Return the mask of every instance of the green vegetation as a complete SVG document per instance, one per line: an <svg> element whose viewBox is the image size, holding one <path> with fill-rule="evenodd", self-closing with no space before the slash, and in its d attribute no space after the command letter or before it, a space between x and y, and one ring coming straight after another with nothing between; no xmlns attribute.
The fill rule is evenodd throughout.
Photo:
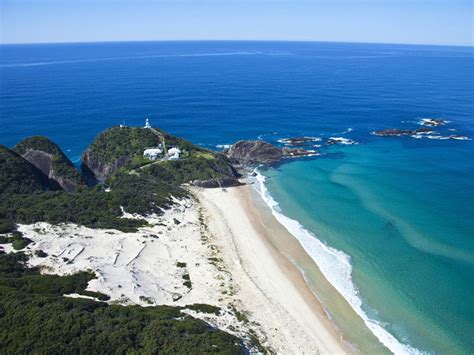
<svg viewBox="0 0 474 355"><path fill-rule="evenodd" d="M18 250L25 248L28 244L33 243L31 242L33 241L28 238L24 237L22 233L18 231L13 231L9 237L7 236L0 236L0 244L4 244L11 243L13 248L13 249Z"/></svg>
<svg viewBox="0 0 474 355"><path fill-rule="evenodd" d="M58 146L45 137L30 137L15 147L15 152L0 145L0 235L0 243L10 243L18 251L32 242L18 231L14 231L15 223L33 223L42 221L54 224L69 222L93 228L111 228L131 233L147 223L143 218L122 218L123 211L137 215L158 214L171 203L171 196L182 197L189 194L179 186L193 180L217 179L237 176L225 156L197 147L191 143L161 131L136 128L113 128L99 135L86 152L89 157L113 165L119 160L123 160L103 184L95 187L85 187L82 178ZM38 269L26 267L27 257L21 252L6 254L0 250L0 347L3 353L84 353L91 352L104 354L131 353L158 354L166 353L191 354L205 353L238 354L243 352L239 339L182 313L180 307L147 307L110 305L92 300L63 297L64 294L76 293L102 300L109 299L107 295L86 290L87 283L96 276L88 271L69 276L41 275ZM80 188L72 192L52 191L51 181L33 165L16 153L26 154L30 150L40 151L52 156L54 175L76 182ZM144 149L161 143L160 134L164 136L168 147L177 146L183 151L182 160L153 163L142 157ZM197 311L218 314L220 308L198 304L189 307ZM183 285L191 289L192 285L189 274L182 275ZM36 250L35 256L48 257L42 250ZM176 266L185 269L187 264L179 261ZM143 301L152 304L153 300L144 297Z"/></svg>
<svg viewBox="0 0 474 355"><path fill-rule="evenodd" d="M235 172L231 167L227 158L223 155L197 146L183 139L176 137L158 129L146 129L134 127L113 127L100 134L88 148L85 154L88 161L100 162L101 165L106 164L111 166L120 162L118 166L128 169L136 169L140 167L159 169L153 175L166 181L179 184L196 179L208 179L235 176ZM182 160L162 162L158 164L153 163L148 159L143 157L143 152L146 148L155 147L162 143L162 136L168 148L175 146L180 147Z"/></svg>
<svg viewBox="0 0 474 355"><path fill-rule="evenodd" d="M62 298L63 294L77 293L85 295L92 295L84 289L94 274L82 273L62 277L50 275L40 275L38 270L25 267L26 256L20 253L8 254L0 253L0 343L3 353L39 353L44 354L77 353L123 354L127 353L146 354L198 354L202 353L241 354L243 350L237 338L224 332L211 328L204 322L182 314L180 308L163 306L157 307L122 306L103 303L85 299Z"/></svg>
<svg viewBox="0 0 474 355"><path fill-rule="evenodd" d="M122 218L122 207L126 212L144 215L151 213L162 214L160 207L168 206L171 193L175 196L184 196L185 191L153 179L148 176L132 175L124 173L118 173L107 181L111 190L107 192L99 186L94 188L84 189L79 192L72 193L62 192L47 192L28 195L23 195L4 194L0 200L0 219L12 222L23 223L32 223L43 221L53 224L68 222L79 224L92 228L110 228L128 232L135 231L139 227L145 225L146 221L142 219L132 219Z"/></svg>
<svg viewBox="0 0 474 355"><path fill-rule="evenodd" d="M23 233L22 233L18 231L15 231L11 233L12 237L11 236L12 242L12 247L16 250L20 250L24 248L33 241L29 238L23 237Z"/></svg>
<svg viewBox="0 0 474 355"><path fill-rule="evenodd" d="M189 289L193 288L192 287L192 284L190 279L190 275L187 273L183 275L182 276L183 281L184 279L183 285Z"/></svg>
<svg viewBox="0 0 474 355"><path fill-rule="evenodd" d="M218 315L220 314L221 310L220 308L215 306L205 304L201 304L198 303L194 304L186 306L186 308L192 310L203 313L206 313Z"/></svg>
<svg viewBox="0 0 474 355"><path fill-rule="evenodd" d="M249 321L249 320L246 314L243 312L238 311L233 305L231 308L235 315L238 321L245 323L248 323Z"/></svg>
<svg viewBox="0 0 474 355"><path fill-rule="evenodd" d="M42 258L47 257L48 255L48 254L41 250L36 250L34 254L35 254L35 256Z"/></svg>
<svg viewBox="0 0 474 355"><path fill-rule="evenodd" d="M3 234L8 233L13 231L15 227L15 224L12 222L7 220L4 220L0 221L0 234Z"/></svg>
<svg viewBox="0 0 474 355"><path fill-rule="evenodd" d="M161 143L159 136L149 129L146 129L134 127L113 127L99 134L88 148L88 153L91 158L100 160L101 162L108 163L113 163L118 159L125 156L131 159L136 156L142 156L145 148L150 147L154 147Z"/></svg>
<svg viewBox="0 0 474 355"><path fill-rule="evenodd" d="M8 193L23 194L41 191L47 187L47 182L43 179L40 171L39 171L31 164L16 153L2 145L0 145L0 193Z"/></svg>
<svg viewBox="0 0 474 355"><path fill-rule="evenodd" d="M180 188L154 178L146 174L130 174L123 172L119 172L114 175L105 182L111 189L110 195L114 197L114 201L124 208L128 213L135 213L145 215L152 213L161 214L162 212L160 208L166 208L170 203L170 196L179 197L177 198L186 196L186 192Z"/></svg>
<svg viewBox="0 0 474 355"><path fill-rule="evenodd" d="M48 138L41 136L33 136L23 140L14 147L14 151L23 156L30 150L40 151L48 154L52 156L52 167L54 172L54 176L57 178L67 179L77 185L80 186L85 184L83 179L72 163L63 152L58 145L57 145Z"/></svg>
<svg viewBox="0 0 474 355"><path fill-rule="evenodd" d="M193 153L190 157L184 159L173 161L165 161L158 164L151 164L143 168L143 171L157 179L173 184L178 185L196 180L203 180L229 178L235 178L238 174L232 167L227 157L219 153L203 152Z"/></svg>
<svg viewBox="0 0 474 355"><path fill-rule="evenodd" d="M64 154L58 145L57 145L49 139L45 137L41 136L33 136L27 138L23 140L14 147L14 149L18 154L23 155L30 149L35 150L42 151L49 154L56 156L63 156L66 161L70 161Z"/></svg>

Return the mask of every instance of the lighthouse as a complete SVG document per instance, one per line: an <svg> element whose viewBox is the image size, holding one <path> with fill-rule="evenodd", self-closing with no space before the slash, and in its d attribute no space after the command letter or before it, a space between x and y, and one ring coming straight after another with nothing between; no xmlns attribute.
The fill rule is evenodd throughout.
<svg viewBox="0 0 474 355"><path fill-rule="evenodd" d="M144 128L149 129L151 128L151 126L149 122L149 120L147 117L146 119Z"/></svg>

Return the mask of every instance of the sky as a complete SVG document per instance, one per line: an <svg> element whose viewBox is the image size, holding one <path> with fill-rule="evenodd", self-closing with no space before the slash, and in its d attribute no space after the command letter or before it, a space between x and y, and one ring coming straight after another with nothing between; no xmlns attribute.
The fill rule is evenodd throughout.
<svg viewBox="0 0 474 355"><path fill-rule="evenodd" d="M88 42L105 41L170 40L286 40L426 44L453 45L473 45L473 0L0 0L0 43Z"/></svg>

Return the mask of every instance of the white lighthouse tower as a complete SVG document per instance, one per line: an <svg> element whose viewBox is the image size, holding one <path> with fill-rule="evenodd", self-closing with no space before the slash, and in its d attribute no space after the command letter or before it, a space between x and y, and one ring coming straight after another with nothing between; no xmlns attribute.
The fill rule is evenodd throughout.
<svg viewBox="0 0 474 355"><path fill-rule="evenodd" d="M146 119L144 128L149 129L151 128L151 126L149 122L149 120L147 117Z"/></svg>

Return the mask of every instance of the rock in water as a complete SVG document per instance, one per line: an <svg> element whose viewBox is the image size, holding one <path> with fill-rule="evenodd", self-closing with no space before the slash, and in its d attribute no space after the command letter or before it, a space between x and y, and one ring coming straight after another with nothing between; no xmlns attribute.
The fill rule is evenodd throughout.
<svg viewBox="0 0 474 355"><path fill-rule="evenodd" d="M385 137L396 136L409 136L417 134L426 134L433 133L432 129L426 128L420 128L413 130L400 129L396 129L390 128L391 129L386 129L372 132L373 135L381 136Z"/></svg>
<svg viewBox="0 0 474 355"><path fill-rule="evenodd" d="M425 118L421 120L420 124L424 125L425 126L429 126L434 127L446 125L445 124L449 122L443 119L427 118Z"/></svg>
<svg viewBox="0 0 474 355"><path fill-rule="evenodd" d="M280 148L264 141L258 140L256 141L239 141L232 145L226 150L224 152L230 159L242 165L265 164L276 162L284 158L290 158L310 156L316 155L316 151L299 148L292 148L286 147Z"/></svg>

